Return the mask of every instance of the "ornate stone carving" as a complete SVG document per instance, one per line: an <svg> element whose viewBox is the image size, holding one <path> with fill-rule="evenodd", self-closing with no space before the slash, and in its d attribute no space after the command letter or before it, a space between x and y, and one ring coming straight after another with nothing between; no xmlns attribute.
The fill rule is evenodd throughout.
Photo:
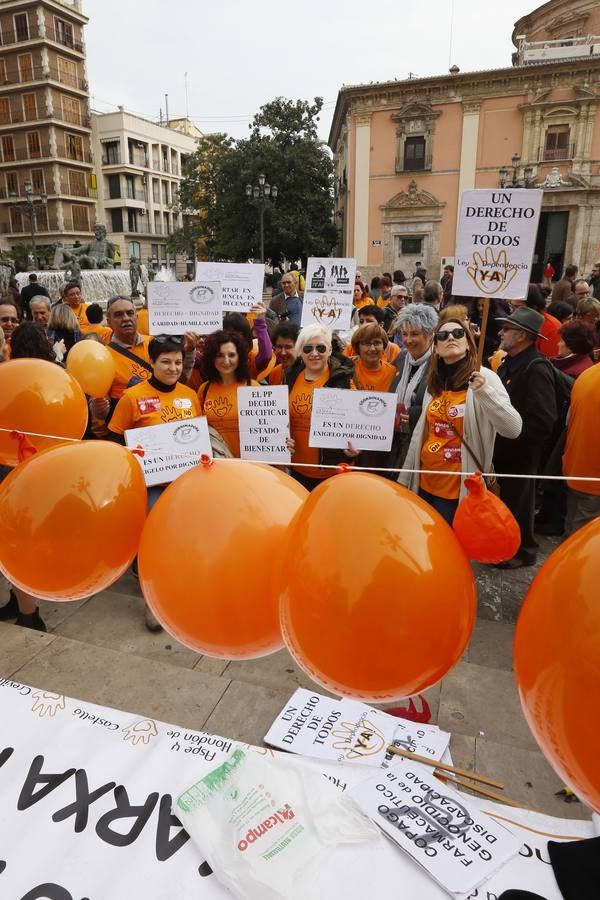
<svg viewBox="0 0 600 900"><path fill-rule="evenodd" d="M432 194L426 191L420 191L414 178L409 183L407 191L402 191L398 193L387 202L380 207L385 211L390 211L401 209L420 207L425 208L441 208L446 205Z"/></svg>

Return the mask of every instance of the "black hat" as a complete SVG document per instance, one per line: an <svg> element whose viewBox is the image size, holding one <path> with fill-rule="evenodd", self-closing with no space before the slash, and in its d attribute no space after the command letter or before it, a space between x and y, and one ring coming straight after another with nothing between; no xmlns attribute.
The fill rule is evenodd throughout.
<svg viewBox="0 0 600 900"><path fill-rule="evenodd" d="M538 337L547 340L547 338L539 332L544 323L544 318L542 314L535 310L528 307L519 307L508 317L497 317L496 321L508 323L512 327L525 331Z"/></svg>

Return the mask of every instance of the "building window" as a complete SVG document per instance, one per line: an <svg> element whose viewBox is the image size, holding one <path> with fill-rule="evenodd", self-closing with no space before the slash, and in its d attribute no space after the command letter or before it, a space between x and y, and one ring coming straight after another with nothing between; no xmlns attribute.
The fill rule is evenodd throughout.
<svg viewBox="0 0 600 900"><path fill-rule="evenodd" d="M4 162L10 161L14 161L16 159L14 145L12 136L2 136L2 156Z"/></svg>
<svg viewBox="0 0 600 900"><path fill-rule="evenodd" d="M37 110L36 95L33 93L22 95L23 109L23 113L25 121L35 121L37 118Z"/></svg>
<svg viewBox="0 0 600 900"><path fill-rule="evenodd" d="M69 123L78 125L81 124L80 102L76 99L63 96L62 99L62 106L63 120Z"/></svg>
<svg viewBox="0 0 600 900"><path fill-rule="evenodd" d="M22 215L20 209L11 208L10 210L11 230L18 233L23 231Z"/></svg>
<svg viewBox="0 0 600 900"><path fill-rule="evenodd" d="M401 255L422 255L422 238L402 238L400 242Z"/></svg>
<svg viewBox="0 0 600 900"><path fill-rule="evenodd" d="M570 158L570 129L568 125L556 125L549 126L546 132L543 159L548 160L553 160L566 159Z"/></svg>
<svg viewBox="0 0 600 900"><path fill-rule="evenodd" d="M413 136L406 138L404 146L404 169L409 171L422 170L425 168L425 148L426 144L424 136Z"/></svg>
<svg viewBox="0 0 600 900"><path fill-rule="evenodd" d="M22 82L26 82L33 81L34 77L33 62L32 54L25 54L18 56L18 64L20 80Z"/></svg>
<svg viewBox="0 0 600 900"><path fill-rule="evenodd" d="M86 173L75 170L69 170L69 190L71 195L74 196L87 197Z"/></svg>
<svg viewBox="0 0 600 900"><path fill-rule="evenodd" d="M112 227L111 229L113 233L123 233L123 217L121 209L114 209L109 212L111 212L111 221Z"/></svg>
<svg viewBox="0 0 600 900"><path fill-rule="evenodd" d="M54 18L55 30L55 40L64 45L72 48L74 45L73 32L73 28L72 24L58 18Z"/></svg>
<svg viewBox="0 0 600 900"><path fill-rule="evenodd" d="M135 210L127 209L127 217L128 231L134 233L138 231L137 217L137 211Z"/></svg>
<svg viewBox="0 0 600 900"><path fill-rule="evenodd" d="M15 32L17 41L22 41L29 40L29 26L27 14L19 14L14 16Z"/></svg>
<svg viewBox="0 0 600 900"><path fill-rule="evenodd" d="M60 82L73 87L78 87L77 67L75 62L64 58L58 57L58 78Z"/></svg>
<svg viewBox="0 0 600 900"><path fill-rule="evenodd" d="M0 124L11 124L11 116L10 103L8 98L0 99Z"/></svg>
<svg viewBox="0 0 600 900"><path fill-rule="evenodd" d="M126 191L126 197L129 199L136 200L135 185L135 179L133 175L125 175Z"/></svg>
<svg viewBox="0 0 600 900"><path fill-rule="evenodd" d="M27 142L28 157L31 159L41 158L42 154L39 132L28 132L26 136Z"/></svg>
<svg viewBox="0 0 600 900"><path fill-rule="evenodd" d="M109 199L119 199L121 196L120 181L120 177L118 174L108 175Z"/></svg>
<svg viewBox="0 0 600 900"><path fill-rule="evenodd" d="M83 161L84 157L83 152L83 142L81 137L67 133L66 138L66 155L68 159L79 161Z"/></svg>
<svg viewBox="0 0 600 900"><path fill-rule="evenodd" d="M8 79L7 78L5 61L2 59L0 59L0 84L7 83Z"/></svg>
<svg viewBox="0 0 600 900"><path fill-rule="evenodd" d="M140 242L134 241L129 243L129 250L128 250L130 258L137 258L139 261L141 258L141 247Z"/></svg>
<svg viewBox="0 0 600 900"><path fill-rule="evenodd" d="M79 205L72 205L72 214L73 230L78 231L90 231L89 222L89 210L87 206Z"/></svg>
<svg viewBox="0 0 600 900"><path fill-rule="evenodd" d="M9 196L13 193L18 195L19 191L18 176L16 172L7 172L5 175L6 180L6 184L7 196Z"/></svg>
<svg viewBox="0 0 600 900"><path fill-rule="evenodd" d="M151 244L151 253L152 259L158 261L159 253L159 245L157 244Z"/></svg>
<svg viewBox="0 0 600 900"><path fill-rule="evenodd" d="M45 192L45 182L43 169L31 169L31 178L32 186L34 194L41 194Z"/></svg>
<svg viewBox="0 0 600 900"><path fill-rule="evenodd" d="M102 158L103 165L111 165L120 164L120 145L118 141L106 142L102 144L103 152L103 160Z"/></svg>

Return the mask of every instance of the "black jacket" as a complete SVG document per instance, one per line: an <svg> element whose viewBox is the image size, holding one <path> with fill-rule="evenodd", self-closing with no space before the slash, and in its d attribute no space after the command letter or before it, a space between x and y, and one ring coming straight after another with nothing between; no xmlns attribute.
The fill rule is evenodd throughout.
<svg viewBox="0 0 600 900"><path fill-rule="evenodd" d="M500 472L506 470L531 474L537 470L543 451L553 431L558 415L556 403L556 391L552 365L548 360L546 365L538 363L530 365L535 359L545 359L533 344L525 350L513 357L507 356L498 370L498 374L504 384L513 406L521 414L523 425L520 436L514 440L497 435L494 453L494 468Z"/></svg>
<svg viewBox="0 0 600 900"><path fill-rule="evenodd" d="M26 284L21 290L19 298L21 304L23 315L29 320L33 319L30 309L30 301L35 296L45 296L49 299L51 298L47 289L37 282Z"/></svg>

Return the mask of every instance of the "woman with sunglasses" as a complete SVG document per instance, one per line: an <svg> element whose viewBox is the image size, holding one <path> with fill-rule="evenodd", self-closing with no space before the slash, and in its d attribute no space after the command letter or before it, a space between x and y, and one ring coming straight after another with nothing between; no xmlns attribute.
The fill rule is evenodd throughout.
<svg viewBox="0 0 600 900"><path fill-rule="evenodd" d="M292 476L310 491L335 470L320 468L319 464L332 465L355 458L359 454L349 445L345 451L317 449L309 447L310 424L314 389L323 387L349 389L354 368L351 363L332 356L332 332L319 325L310 325L301 330L296 343L296 361L284 372L284 382L289 388L290 426L290 439L288 443L292 456ZM295 467L296 463L310 464L309 467Z"/></svg>
<svg viewBox="0 0 600 900"><path fill-rule="evenodd" d="M402 472L397 481L418 493L451 525L459 500L465 493L463 472L490 471L496 433L513 440L520 434L522 423L519 413L514 409L499 377L489 369L478 370L476 345L467 320L455 314L448 316L445 309L440 316L434 336L433 351L421 416L415 428L404 464L405 469L427 470L420 473Z"/></svg>

